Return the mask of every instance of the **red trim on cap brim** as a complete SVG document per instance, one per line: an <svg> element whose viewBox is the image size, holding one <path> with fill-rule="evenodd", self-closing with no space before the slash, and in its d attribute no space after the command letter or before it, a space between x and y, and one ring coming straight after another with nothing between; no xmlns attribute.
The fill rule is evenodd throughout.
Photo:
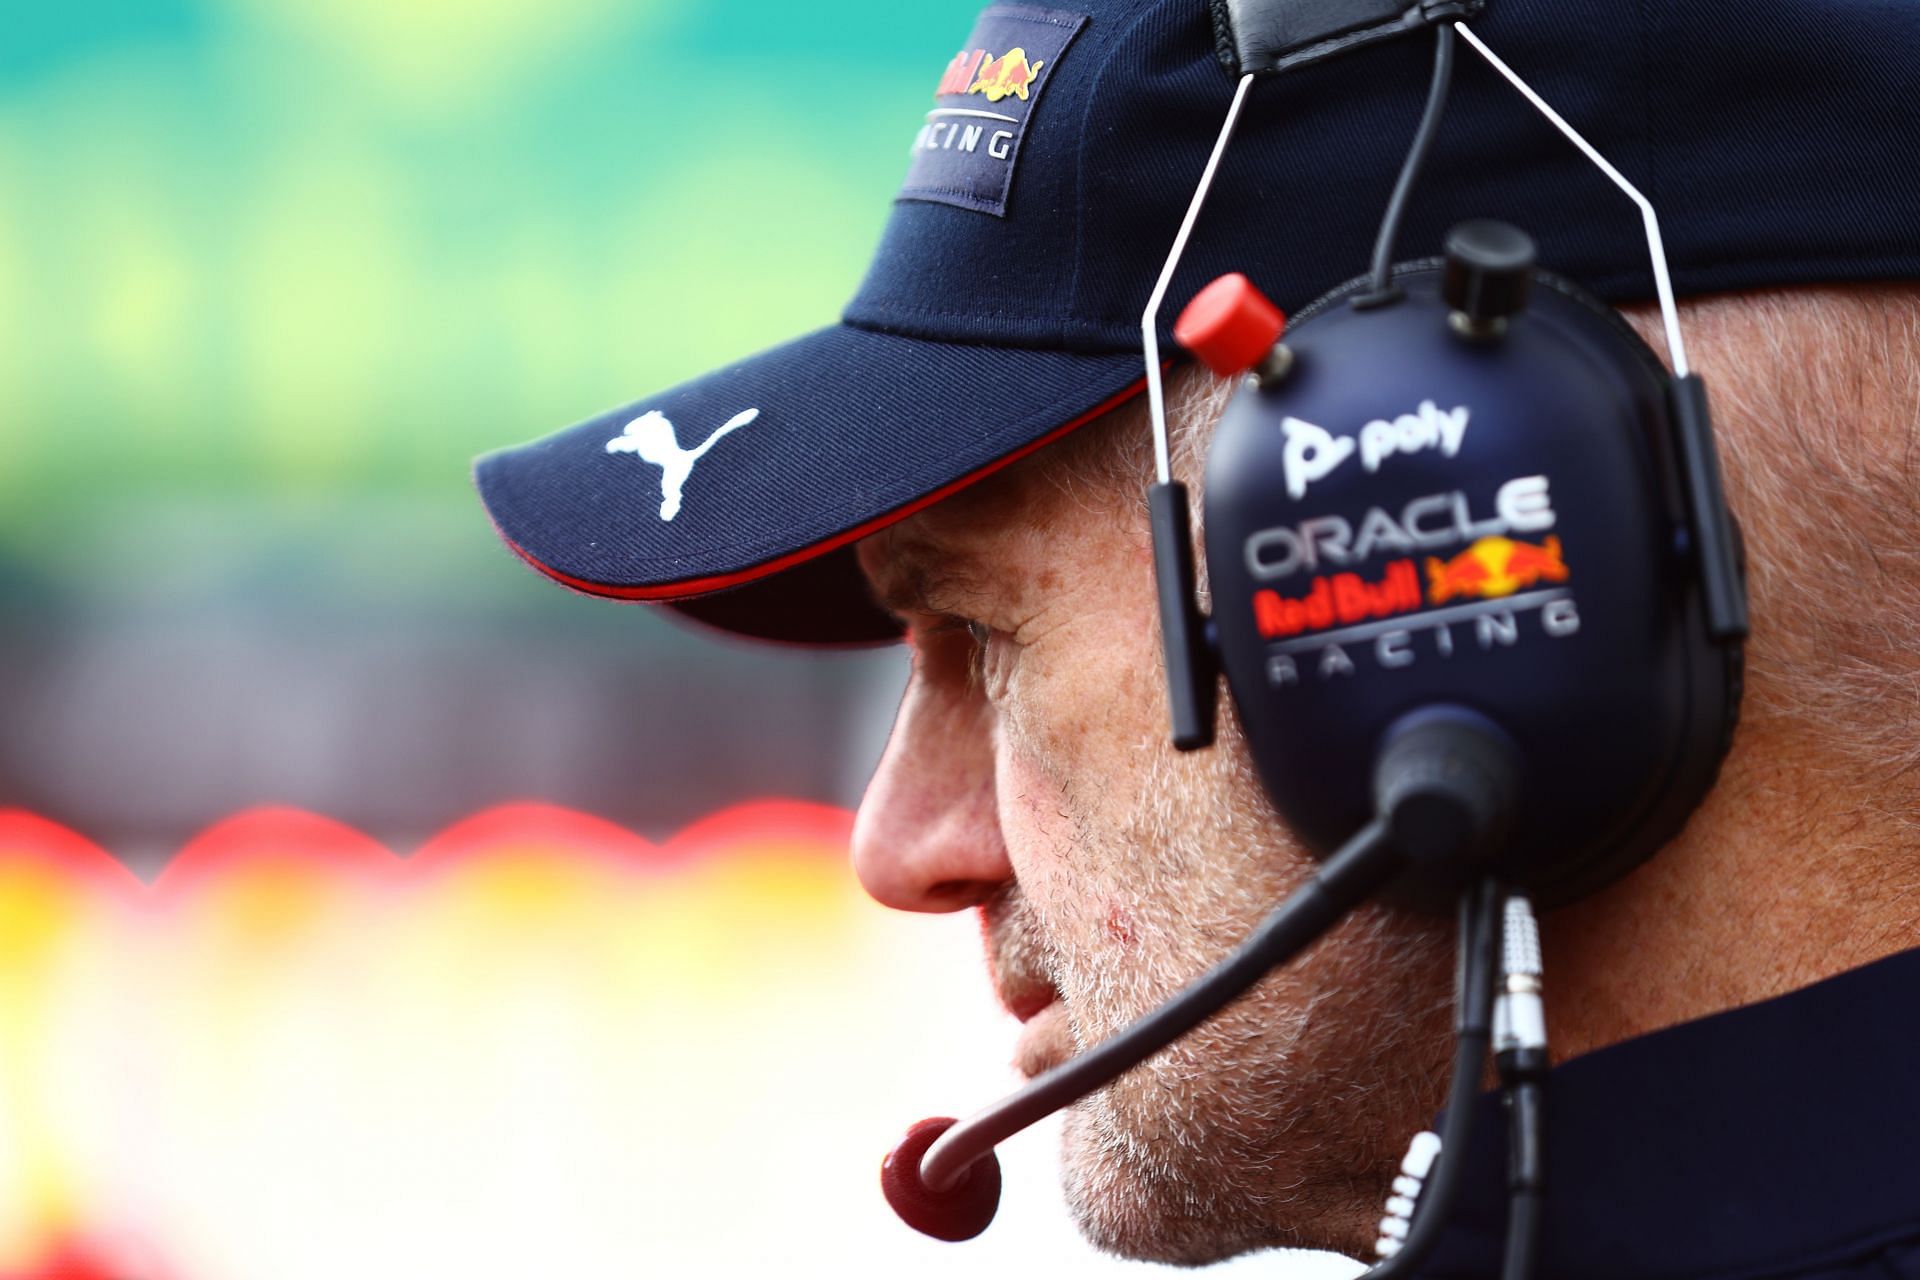
<svg viewBox="0 0 1920 1280"><path fill-rule="evenodd" d="M565 587L594 597L634 602L678 600L745 585L852 543L923 510L1040 449L1137 396L1145 387L1144 377L1112 397L1061 426L991 462L915 500L857 526L743 571L665 583L635 586L615 586L578 579L541 562L509 536L496 519L491 522L504 543L527 564Z"/></svg>

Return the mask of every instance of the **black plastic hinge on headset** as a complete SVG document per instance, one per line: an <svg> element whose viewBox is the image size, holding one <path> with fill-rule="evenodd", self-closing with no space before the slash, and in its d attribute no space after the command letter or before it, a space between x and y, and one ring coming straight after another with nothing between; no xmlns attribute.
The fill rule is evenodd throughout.
<svg viewBox="0 0 1920 1280"><path fill-rule="evenodd" d="M1693 533L1692 544L1697 561L1708 633L1715 640L1726 644L1744 640L1750 632L1743 549L1737 528L1726 505L1705 384L1697 374L1674 377L1669 384L1669 402Z"/></svg>
<svg viewBox="0 0 1920 1280"><path fill-rule="evenodd" d="M1216 724L1218 664L1208 633L1207 619L1200 613L1195 592L1196 578L1188 497L1184 484L1169 483L1149 486L1149 511L1173 744L1180 751L1198 750L1213 744Z"/></svg>
<svg viewBox="0 0 1920 1280"><path fill-rule="evenodd" d="M1386 39L1421 30L1441 22L1473 19L1483 11L1488 0L1210 0L1218 57L1233 75L1263 74L1309 64Z"/></svg>

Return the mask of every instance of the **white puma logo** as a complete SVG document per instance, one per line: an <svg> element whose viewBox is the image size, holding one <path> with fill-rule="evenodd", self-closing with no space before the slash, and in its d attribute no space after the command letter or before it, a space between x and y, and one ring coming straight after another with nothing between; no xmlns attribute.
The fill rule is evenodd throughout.
<svg viewBox="0 0 1920 1280"><path fill-rule="evenodd" d="M760 411L756 408L750 408L732 417L695 449L686 450L679 445L673 424L663 413L654 409L629 422L621 435L606 443L607 453L633 453L643 460L661 468L662 501L659 514L662 521L672 521L681 510L683 488L695 464L724 436L754 421Z"/></svg>

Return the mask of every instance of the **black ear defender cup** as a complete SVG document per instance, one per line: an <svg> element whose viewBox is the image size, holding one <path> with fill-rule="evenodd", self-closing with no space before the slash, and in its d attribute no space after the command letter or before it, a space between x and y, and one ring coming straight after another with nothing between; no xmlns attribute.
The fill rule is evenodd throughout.
<svg viewBox="0 0 1920 1280"><path fill-rule="evenodd" d="M1372 781L1384 747L1438 707L1480 718L1511 748L1519 775L1511 827L1487 871L1551 904L1581 895L1625 873L1675 836L1716 779L1738 712L1746 601L1736 533L1726 512L1699 378L1673 378L1620 316L1564 280L1534 269L1532 240L1516 228L1483 220L1454 228L1443 259L1397 267L1387 297L1360 279L1316 302L1288 327L1283 360L1268 349L1244 363L1245 336L1228 365L1246 376L1217 426L1205 467L1204 548L1213 601L1209 624L1183 599L1189 669L1168 673L1187 701L1208 699L1209 658L1222 670L1259 773L1281 817L1318 855L1333 849L1377 813ZM1246 281L1227 276L1191 303L1180 332L1201 356L1229 347ZM1450 902L1461 882L1402 884L1402 897ZM1188 718L1210 727L1211 711L1193 706Z"/></svg>

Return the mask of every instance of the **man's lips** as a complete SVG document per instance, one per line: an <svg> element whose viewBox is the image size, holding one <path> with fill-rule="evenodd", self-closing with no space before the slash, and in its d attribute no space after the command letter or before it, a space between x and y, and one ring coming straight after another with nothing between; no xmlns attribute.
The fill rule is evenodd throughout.
<svg viewBox="0 0 1920 1280"><path fill-rule="evenodd" d="M1042 1010L1058 1000L1058 992L1050 986L1024 988L1014 993L1003 989L996 992L1004 1007L1021 1023L1026 1023Z"/></svg>
<svg viewBox="0 0 1920 1280"><path fill-rule="evenodd" d="M1026 900L1011 882L980 906L987 964L994 992L1004 1008L1023 1024L1057 1001L1060 995L1044 962L1044 945L1039 923Z"/></svg>
<svg viewBox="0 0 1920 1280"><path fill-rule="evenodd" d="M1012 1065L1026 1078L1031 1079L1063 1063L1073 1055L1074 1048L1063 1004L1056 1000L1039 1007L1027 1018L1014 1046Z"/></svg>

